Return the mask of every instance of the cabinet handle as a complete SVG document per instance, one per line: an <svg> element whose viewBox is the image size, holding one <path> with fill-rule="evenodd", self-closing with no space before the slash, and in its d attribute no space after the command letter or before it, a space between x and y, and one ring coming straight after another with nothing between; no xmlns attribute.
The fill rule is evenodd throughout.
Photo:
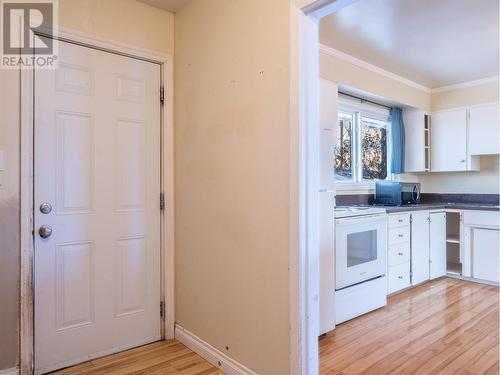
<svg viewBox="0 0 500 375"><path fill-rule="evenodd" d="M405 255L401 252L399 252L398 255L402 256Z"/></svg>
<svg viewBox="0 0 500 375"><path fill-rule="evenodd" d="M399 279L403 279L403 276L398 276Z"/></svg>
<svg viewBox="0 0 500 375"><path fill-rule="evenodd" d="M398 219L398 222L401 223L404 221L402 219Z"/></svg>
<svg viewBox="0 0 500 375"><path fill-rule="evenodd" d="M402 234L398 234L399 239L400 238L403 238L403 235Z"/></svg>

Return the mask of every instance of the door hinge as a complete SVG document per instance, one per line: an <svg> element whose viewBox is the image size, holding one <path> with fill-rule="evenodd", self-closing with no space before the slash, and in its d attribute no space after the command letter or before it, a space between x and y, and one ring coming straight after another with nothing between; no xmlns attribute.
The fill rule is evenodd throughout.
<svg viewBox="0 0 500 375"><path fill-rule="evenodd" d="M165 207L165 202L164 193L160 193L160 210L163 210Z"/></svg>
<svg viewBox="0 0 500 375"><path fill-rule="evenodd" d="M160 315L162 319L164 316L164 303L162 300L160 303Z"/></svg>
<svg viewBox="0 0 500 375"><path fill-rule="evenodd" d="M165 99L164 87L162 85L160 88L160 102L163 106Z"/></svg>

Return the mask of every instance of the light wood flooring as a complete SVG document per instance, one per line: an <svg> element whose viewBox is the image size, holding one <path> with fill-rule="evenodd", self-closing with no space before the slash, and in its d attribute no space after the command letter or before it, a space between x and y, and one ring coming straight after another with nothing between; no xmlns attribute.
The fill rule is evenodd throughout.
<svg viewBox="0 0 500 375"><path fill-rule="evenodd" d="M499 375L499 288L448 278L443 278L425 284L390 298L386 307L341 324L320 340L320 373L344 375L359 374L482 374Z"/></svg>
<svg viewBox="0 0 500 375"><path fill-rule="evenodd" d="M179 342L174 340L168 340L155 343L136 348L116 354L97 359L52 373L52 375L130 375L211 375L222 374L219 370Z"/></svg>

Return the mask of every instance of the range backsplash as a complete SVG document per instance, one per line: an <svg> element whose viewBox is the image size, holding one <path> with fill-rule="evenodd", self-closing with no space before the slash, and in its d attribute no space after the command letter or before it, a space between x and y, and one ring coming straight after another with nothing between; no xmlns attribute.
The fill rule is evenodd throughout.
<svg viewBox="0 0 500 375"><path fill-rule="evenodd" d="M500 194L452 194L430 193L421 193L421 204L438 203L479 203L484 204L499 205L500 198ZM336 195L336 202L337 206L362 205L370 205L374 203L374 194L350 194L346 195Z"/></svg>

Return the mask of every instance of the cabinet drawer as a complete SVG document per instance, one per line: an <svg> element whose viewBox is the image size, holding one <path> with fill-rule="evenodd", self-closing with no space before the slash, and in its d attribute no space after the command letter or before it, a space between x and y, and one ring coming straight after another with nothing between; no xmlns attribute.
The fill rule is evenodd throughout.
<svg viewBox="0 0 500 375"><path fill-rule="evenodd" d="M400 290L410 287L410 264L411 263L407 262L402 264L394 266L389 267L388 272L388 294L391 294Z"/></svg>
<svg viewBox="0 0 500 375"><path fill-rule="evenodd" d="M388 222L388 224L389 228L402 226L406 226L410 224L410 214L400 214L398 215L389 215Z"/></svg>
<svg viewBox="0 0 500 375"><path fill-rule="evenodd" d="M389 246L406 242L410 242L410 227L408 226L403 226L405 227L391 228L389 229L388 234L388 242Z"/></svg>
<svg viewBox="0 0 500 375"><path fill-rule="evenodd" d="M389 247L388 254L388 262L389 266L393 266L409 262L410 258L410 243L402 243Z"/></svg>

